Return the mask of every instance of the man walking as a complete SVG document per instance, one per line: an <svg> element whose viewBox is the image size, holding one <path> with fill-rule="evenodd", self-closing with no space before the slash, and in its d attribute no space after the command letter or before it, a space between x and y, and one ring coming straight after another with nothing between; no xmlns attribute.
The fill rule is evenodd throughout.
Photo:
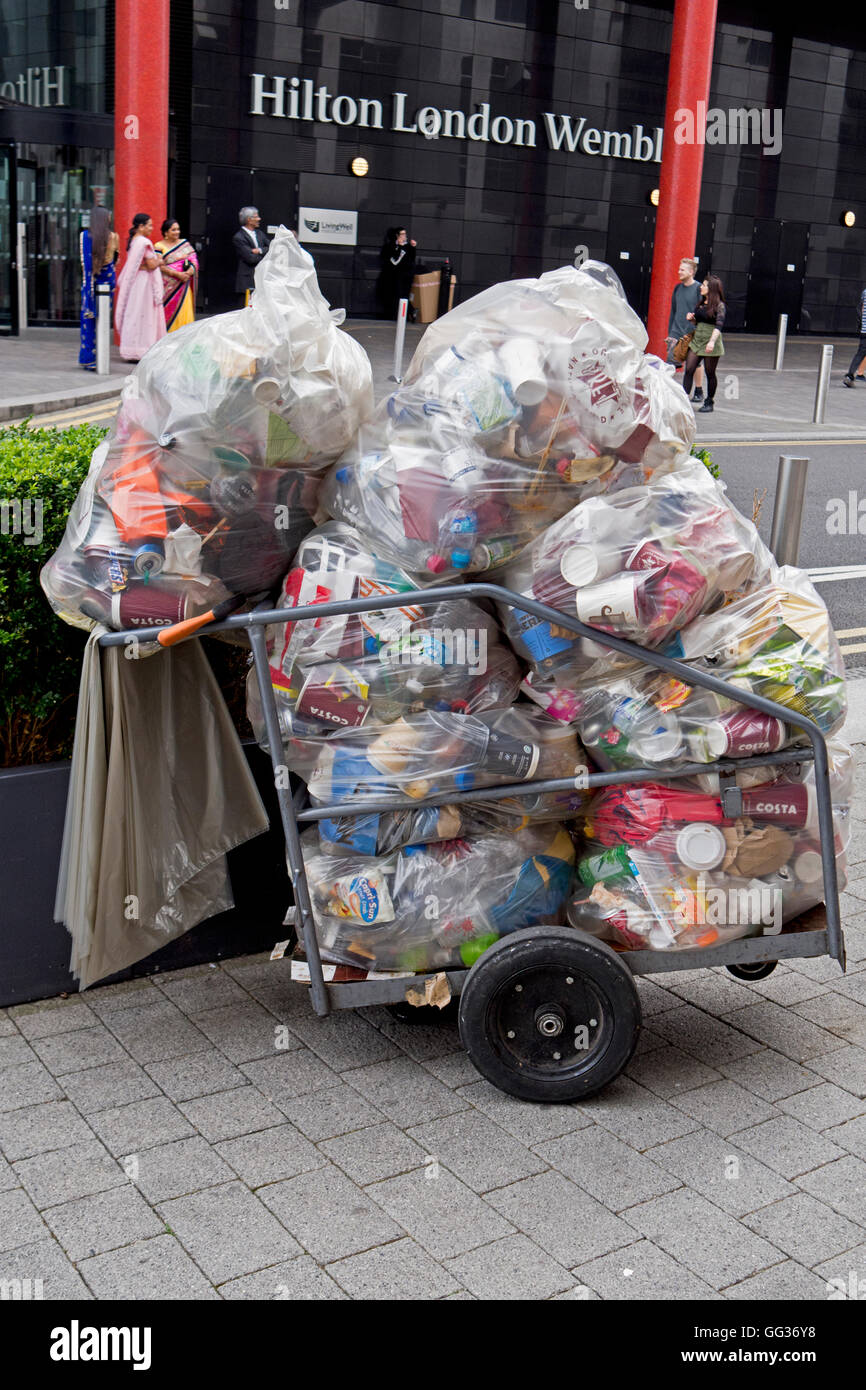
<svg viewBox="0 0 866 1390"><path fill-rule="evenodd" d="M242 305L247 305L254 286L254 276L255 268L269 249L269 242L264 233L259 230L261 220L258 210L254 207L248 206L240 209L239 215L240 227L233 237L233 243L238 259L235 288L236 292L242 295Z"/></svg>
<svg viewBox="0 0 866 1390"><path fill-rule="evenodd" d="M687 315L693 312L700 299L700 285L694 280L698 262L693 258L682 258L678 270L679 283L673 290L668 332L668 362L673 362L672 353L673 347L680 338L693 329L693 323L687 320ZM703 367L699 366L695 374L695 385L693 400L698 402L703 400Z"/></svg>
<svg viewBox="0 0 866 1390"><path fill-rule="evenodd" d="M843 383L846 387L853 388L857 368L866 354L866 287L861 294L859 302L859 339L858 346L852 358L847 372L843 378Z"/></svg>

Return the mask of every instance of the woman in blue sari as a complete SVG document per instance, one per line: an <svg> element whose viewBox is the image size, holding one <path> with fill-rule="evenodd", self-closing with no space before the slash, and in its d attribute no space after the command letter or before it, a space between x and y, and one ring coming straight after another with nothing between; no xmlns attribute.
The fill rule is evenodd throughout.
<svg viewBox="0 0 866 1390"><path fill-rule="evenodd" d="M84 369L96 371L96 292L98 286L108 284L111 290L109 308L116 285L115 265L119 251L119 238L111 228L111 212L101 205L92 209L89 228L83 229L80 235L80 249L82 272L81 305L81 336L79 363Z"/></svg>

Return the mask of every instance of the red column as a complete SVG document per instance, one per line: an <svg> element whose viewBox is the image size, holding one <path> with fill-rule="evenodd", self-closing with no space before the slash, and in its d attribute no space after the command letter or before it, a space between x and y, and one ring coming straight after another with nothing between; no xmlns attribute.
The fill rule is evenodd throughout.
<svg viewBox="0 0 866 1390"><path fill-rule="evenodd" d="M135 212L150 212L158 240L160 223L168 215L166 207L168 153L170 0L115 0L115 167L114 226L121 238L121 265L125 257L126 236Z"/></svg>
<svg viewBox="0 0 866 1390"><path fill-rule="evenodd" d="M677 281L677 269L683 256L693 256L696 238L703 162L705 120L698 120L698 102L703 103L704 116L709 100L717 0L675 0L664 130L648 320L649 351L664 357L672 291ZM673 135L678 123L677 112L691 111L692 138L679 144Z"/></svg>

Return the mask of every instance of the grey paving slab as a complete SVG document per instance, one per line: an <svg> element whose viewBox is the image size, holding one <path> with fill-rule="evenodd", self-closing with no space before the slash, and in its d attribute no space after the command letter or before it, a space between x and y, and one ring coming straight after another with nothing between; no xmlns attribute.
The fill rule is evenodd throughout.
<svg viewBox="0 0 866 1390"><path fill-rule="evenodd" d="M444 1167L436 1169L422 1168L372 1185L365 1191L436 1259L442 1260L513 1232L513 1226Z"/></svg>
<svg viewBox="0 0 866 1390"><path fill-rule="evenodd" d="M448 1260L447 1269L479 1300L531 1300L548 1299L573 1287L574 1281L569 1272L526 1236L520 1234L504 1238Z"/></svg>
<svg viewBox="0 0 866 1390"><path fill-rule="evenodd" d="M635 1148L641 1150L670 1138L674 1138L698 1128L697 1122L656 1095L627 1077L621 1075L602 1093L583 1103L585 1113Z"/></svg>
<svg viewBox="0 0 866 1390"><path fill-rule="evenodd" d="M340 1081L336 1086L283 1101L281 1108L286 1117L307 1137L315 1142L376 1124L384 1119L382 1112L368 1102L352 1087Z"/></svg>
<svg viewBox="0 0 866 1390"><path fill-rule="evenodd" d="M857 1247L863 1240L863 1226L855 1224L809 1194L802 1192L787 1197L745 1217L745 1224L800 1263L811 1265Z"/></svg>
<svg viewBox="0 0 866 1390"><path fill-rule="evenodd" d="M787 1260L723 1290L726 1300L743 1300L758 1304L765 1301L807 1300L812 1301L827 1300L826 1282L795 1261Z"/></svg>
<svg viewBox="0 0 866 1390"><path fill-rule="evenodd" d="M826 1137L841 1148L860 1158L866 1159L866 1116L861 1115L853 1119L824 1131Z"/></svg>
<svg viewBox="0 0 866 1390"><path fill-rule="evenodd" d="M560 1294L554 1296L551 1301L601 1301L600 1296L586 1284L575 1284L572 1289Z"/></svg>
<svg viewBox="0 0 866 1390"><path fill-rule="evenodd" d="M826 1029L846 1041L862 1046L866 1045L866 1006L847 995L831 989L814 998L804 1001L794 1006L794 1012Z"/></svg>
<svg viewBox="0 0 866 1390"><path fill-rule="evenodd" d="M657 1164L732 1216L739 1217L795 1192L796 1188L781 1176L730 1141L708 1130L699 1130L680 1139L670 1141L649 1151L649 1155Z"/></svg>
<svg viewBox="0 0 866 1390"><path fill-rule="evenodd" d="M734 1137L737 1145L787 1178L792 1179L836 1158L843 1156L843 1151L826 1137L789 1116L783 1116L743 1130Z"/></svg>
<svg viewBox="0 0 866 1390"><path fill-rule="evenodd" d="M85 997L88 1007L101 1018L105 1019L107 1015L116 1011L143 1006L150 1001L155 1004L164 1003L165 997L152 981L146 978L139 978L105 986L97 986L87 991Z"/></svg>
<svg viewBox="0 0 866 1390"><path fill-rule="evenodd" d="M139 1302L174 1300L195 1301L219 1300L219 1295L173 1234L164 1233L147 1239L135 1240L122 1248L81 1260L78 1268L99 1300L133 1300Z"/></svg>
<svg viewBox="0 0 866 1390"><path fill-rule="evenodd" d="M328 1272L353 1299L415 1301L437 1299L462 1290L462 1281L458 1276L435 1261L412 1240L407 1238L334 1262L328 1266Z"/></svg>
<svg viewBox="0 0 866 1390"><path fill-rule="evenodd" d="M489 1117L502 1129L526 1146L595 1124L592 1118L586 1115L579 1104L529 1104L511 1097L484 1080L476 1080L471 1085L460 1087L458 1095Z"/></svg>
<svg viewBox="0 0 866 1390"><path fill-rule="evenodd" d="M282 1053L265 1059L243 1064L241 1070L266 1098L280 1107L283 1102L304 1094L335 1086L338 1079L336 1074L319 1058L305 1047L295 1051Z"/></svg>
<svg viewBox="0 0 866 1390"><path fill-rule="evenodd" d="M617 1211L679 1187L680 1181L643 1154L637 1152L601 1126L594 1126L536 1145L535 1150L548 1164L612 1210Z"/></svg>
<svg viewBox="0 0 866 1390"><path fill-rule="evenodd" d="M251 1189L283 1180L324 1165L324 1159L315 1146L290 1124L284 1124L220 1143L215 1146L218 1152Z"/></svg>
<svg viewBox="0 0 866 1390"><path fill-rule="evenodd" d="M729 1078L768 1101L774 1102L813 1086L816 1080L815 1072L801 1066L773 1049L764 1048L759 1051L733 1061L720 1063L720 1070Z"/></svg>
<svg viewBox="0 0 866 1390"><path fill-rule="evenodd" d="M713 1287L719 1289L740 1281L781 1260L783 1255L777 1248L756 1235L698 1194L683 1188L677 1192L659 1197L646 1204L629 1209L628 1219L639 1231L673 1258Z"/></svg>
<svg viewBox="0 0 866 1390"><path fill-rule="evenodd" d="M163 997L161 1003L151 1002L115 1011L106 1020L107 1025L126 1050L140 1063L161 1061L210 1048L209 1039L174 1005Z"/></svg>
<svg viewBox="0 0 866 1390"><path fill-rule="evenodd" d="M825 1294L829 1301L866 1301L866 1241L853 1249L814 1265L814 1272L824 1280Z"/></svg>
<svg viewBox="0 0 866 1390"><path fill-rule="evenodd" d="M226 1300L332 1301L347 1301L347 1295L315 1261L306 1255L299 1255L293 1259L257 1272L228 1281L219 1286L219 1294Z"/></svg>
<svg viewBox="0 0 866 1390"><path fill-rule="evenodd" d="M170 1141L194 1136L194 1128L176 1106L164 1095L97 1112L89 1116L89 1124L114 1156L127 1156Z"/></svg>
<svg viewBox="0 0 866 1390"><path fill-rule="evenodd" d="M833 1082L841 1088L862 1099L866 1098L866 1050L853 1044L849 1044L829 1054L811 1059L809 1063L809 1069L820 1076Z"/></svg>
<svg viewBox="0 0 866 1390"><path fill-rule="evenodd" d="M157 977L155 981L158 989L174 1004L189 1016L195 1016L205 1011L231 1004L243 1004L249 1001L249 997L239 984L217 966L205 965Z"/></svg>
<svg viewBox="0 0 866 1390"><path fill-rule="evenodd" d="M272 1057L277 1053L291 1051L301 1047L300 1042L288 1028L268 1010L244 993L242 1002L219 1006L193 1016L195 1024L223 1054L236 1064Z"/></svg>
<svg viewBox="0 0 866 1390"><path fill-rule="evenodd" d="M838 963L827 957L816 957L814 958L792 958L790 962L791 969L816 981L833 984L843 977ZM840 908L844 925L855 903L858 908L862 906L859 900L853 899L842 894L840 898Z"/></svg>
<svg viewBox="0 0 866 1390"><path fill-rule="evenodd" d="M396 1019L384 1008L360 1010L362 1016L372 1022L387 1039L394 1043L400 1052L419 1062L427 1061L462 1050L456 1024L452 1018L441 1018L432 1024L405 1024Z"/></svg>
<svg viewBox="0 0 866 1390"><path fill-rule="evenodd" d="M526 1179L509 1187L490 1193L484 1200L565 1267L572 1267L635 1241L635 1228L615 1215L600 1203L559 1173L551 1172Z"/></svg>
<svg viewBox="0 0 866 1390"><path fill-rule="evenodd" d="M52 1239L46 1227L42 1229L43 1238L31 1244L26 1244L4 1252L0 1261L0 1277L4 1280L21 1280L25 1288L29 1287L32 1296L38 1296L46 1301L67 1300L92 1300L93 1295L71 1262L56 1241ZM29 1286L23 1282L30 1280Z"/></svg>
<svg viewBox="0 0 866 1390"><path fill-rule="evenodd" d="M635 979L641 1004L642 1013L644 1017L650 1017L655 1014L676 1007L680 1002L678 998L669 988L670 982L668 977L667 986L642 976Z"/></svg>
<svg viewBox="0 0 866 1390"><path fill-rule="evenodd" d="M26 1063L33 1063L39 1060L38 1055L24 1037L16 1033L9 1035L0 1036L0 1086L2 1086L4 1073L12 1067L18 1067Z"/></svg>
<svg viewBox="0 0 866 1390"><path fill-rule="evenodd" d="M10 1189L21 1185L12 1166L8 1163L6 1159L0 1155L0 1192L6 1191Z"/></svg>
<svg viewBox="0 0 866 1390"><path fill-rule="evenodd" d="M212 1049L207 1052L200 1052L162 1062L151 1062L146 1069L148 1074L171 1100L178 1102L246 1085L248 1079L228 1059Z"/></svg>
<svg viewBox="0 0 866 1390"><path fill-rule="evenodd" d="M94 1019L95 1026L57 1034L33 1041L33 1048L49 1071L57 1077L67 1073L93 1067L109 1062L126 1060L127 1055L119 1043L103 1025Z"/></svg>
<svg viewBox="0 0 866 1390"><path fill-rule="evenodd" d="M828 1030L798 1016L793 1010L767 1000L738 1011L727 1020L748 1035L776 1049L797 1062L804 1062L836 1050L844 1041Z"/></svg>
<svg viewBox="0 0 866 1390"><path fill-rule="evenodd" d="M212 1142L234 1138L284 1123L284 1114L268 1101L256 1087L248 1085L179 1103L179 1108L199 1133Z"/></svg>
<svg viewBox="0 0 866 1390"><path fill-rule="evenodd" d="M0 1036L10 1036L16 1034L16 1027L7 1009L0 1009Z"/></svg>
<svg viewBox="0 0 866 1390"><path fill-rule="evenodd" d="M130 1183L95 1195L78 1199L46 1210L44 1219L70 1258L76 1261L126 1245L137 1239L163 1233L164 1224Z"/></svg>
<svg viewBox="0 0 866 1390"><path fill-rule="evenodd" d="M41 1062L34 1060L13 1065L4 1070L0 1087L0 1112L12 1111L40 1103L63 1098L63 1092L58 1084Z"/></svg>
<svg viewBox="0 0 866 1390"><path fill-rule="evenodd" d="M815 981L792 969L780 973L779 968L764 980L753 982L750 986L754 993L783 1006L790 1006L812 998L823 993L829 988L827 984Z"/></svg>
<svg viewBox="0 0 866 1390"><path fill-rule="evenodd" d="M583 1264L572 1271L574 1277L606 1301L677 1301L689 1299L716 1301L720 1296L711 1286L650 1241L642 1239L631 1245Z"/></svg>
<svg viewBox="0 0 866 1390"><path fill-rule="evenodd" d="M466 1052L459 1051L445 1053L440 1056L424 1059L422 1064L433 1076L452 1089L472 1084L479 1080L479 1073Z"/></svg>
<svg viewBox="0 0 866 1390"><path fill-rule="evenodd" d="M104 1146L97 1140L93 1140L19 1161L14 1166L15 1173L36 1207L41 1210L79 1197L88 1196L107 1189L125 1184L128 1180L124 1171Z"/></svg>
<svg viewBox="0 0 866 1390"><path fill-rule="evenodd" d="M93 1138L93 1131L68 1099L29 1106L0 1115L0 1148L10 1162L54 1149L66 1147Z"/></svg>
<svg viewBox="0 0 866 1390"><path fill-rule="evenodd" d="M158 1094L158 1088L136 1061L128 1059L65 1074L62 1079L63 1089L79 1110L86 1114L143 1099Z"/></svg>
<svg viewBox="0 0 866 1390"><path fill-rule="evenodd" d="M778 1109L815 1129L823 1130L842 1125L847 1121L866 1114L866 1102L830 1083L821 1083L778 1102Z"/></svg>
<svg viewBox="0 0 866 1390"><path fill-rule="evenodd" d="M854 999L861 1004L866 1004L866 971L848 975L834 986L836 992ZM846 931L846 947L849 945Z"/></svg>
<svg viewBox="0 0 866 1390"><path fill-rule="evenodd" d="M281 1223L242 1183L236 1181L222 1186L208 1188L160 1204L160 1211L168 1226L207 1277L216 1284L286 1261L294 1255L302 1253L297 1243Z"/></svg>
<svg viewBox="0 0 866 1390"><path fill-rule="evenodd" d="M289 1026L301 1041L325 1061L334 1071L339 1072L399 1056L401 1051L392 1041L365 1019L351 1010L338 1011L323 1019L318 1017L311 1011L295 1016Z"/></svg>
<svg viewBox="0 0 866 1390"><path fill-rule="evenodd" d="M655 1032L684 1051L719 1070L724 1062L748 1055L759 1050L759 1044L753 1039L744 1035L738 1026L731 1026L690 1004L681 1004L680 1006L663 1012L653 1017L652 1027Z"/></svg>
<svg viewBox="0 0 866 1390"><path fill-rule="evenodd" d="M721 1073L672 1044L663 1041L661 1046L635 1055L626 1069L626 1075L660 1096L669 1097L719 1079Z"/></svg>
<svg viewBox="0 0 866 1390"><path fill-rule="evenodd" d="M302 1174L295 1178L261 1189L260 1198L315 1259L323 1264L372 1248L405 1235L406 1231L387 1215L379 1204L335 1168L329 1167Z"/></svg>
<svg viewBox="0 0 866 1390"><path fill-rule="evenodd" d="M431 1075L429 1071L411 1058L405 1057L371 1065L344 1073L344 1079L355 1088L397 1125L406 1126L417 1124L449 1114L466 1107L467 1102Z"/></svg>
<svg viewBox="0 0 866 1390"><path fill-rule="evenodd" d="M8 1011L8 1015L21 1034L29 1040L89 1027L99 1021L81 996L75 995L64 1000L60 998L15 1006Z"/></svg>
<svg viewBox="0 0 866 1390"><path fill-rule="evenodd" d="M847 1155L798 1178L798 1186L844 1215L866 1228L866 1162L853 1156Z"/></svg>
<svg viewBox="0 0 866 1390"><path fill-rule="evenodd" d="M135 1184L150 1202L159 1202L234 1179L235 1173L208 1142L199 1136L178 1140L141 1151L137 1156L138 1164Z"/></svg>
<svg viewBox="0 0 866 1390"><path fill-rule="evenodd" d="M0 1195L0 1253L46 1239L48 1233L40 1215L30 1198L22 1189L16 1188Z"/></svg>
<svg viewBox="0 0 866 1390"><path fill-rule="evenodd" d="M715 1016L725 1015L756 1002L750 986L737 981L725 970L719 969L676 972L672 977L670 987L671 993Z"/></svg>
<svg viewBox="0 0 866 1390"><path fill-rule="evenodd" d="M547 1164L527 1147L506 1133L490 1119L477 1111L467 1110L411 1128L408 1132L430 1155L435 1157L475 1192L485 1192L546 1170Z"/></svg>
<svg viewBox="0 0 866 1390"><path fill-rule="evenodd" d="M380 1179L395 1176L425 1163L428 1156L428 1150L390 1122L386 1121L320 1143L318 1147L325 1156L345 1171L349 1177L362 1186Z"/></svg>
<svg viewBox="0 0 866 1390"><path fill-rule="evenodd" d="M706 1127L724 1136L778 1115L776 1108L730 1079L722 1079L692 1090L678 1094L672 1098L672 1103Z"/></svg>

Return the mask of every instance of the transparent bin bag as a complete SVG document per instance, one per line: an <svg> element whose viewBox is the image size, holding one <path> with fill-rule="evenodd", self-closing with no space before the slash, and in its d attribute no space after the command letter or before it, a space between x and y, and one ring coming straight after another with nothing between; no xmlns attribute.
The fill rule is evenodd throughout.
<svg viewBox="0 0 866 1390"><path fill-rule="evenodd" d="M645 330L625 302L614 276L608 284L585 272L567 268L535 281L510 282L492 288L431 325L410 366L406 381L379 409L326 479L321 500L329 513L374 537L379 550L415 573L449 576L498 568L583 497L634 484L687 455L694 433L694 416L673 375L657 358L644 356Z"/></svg>
<svg viewBox="0 0 866 1390"><path fill-rule="evenodd" d="M569 921L626 948L667 950L711 946L748 935L777 935L785 922L823 901L822 863L813 764L783 770L773 779L741 790L741 815L725 818L719 791L697 792L679 784L608 788L591 802L583 827L586 840L577 861L577 893L569 911ZM836 858L840 889L845 887L854 757L846 744L830 744Z"/></svg>
<svg viewBox="0 0 866 1390"><path fill-rule="evenodd" d="M752 524L730 505L723 489L696 459L651 480L648 484L582 502L538 537L521 557L503 569L503 585L596 628L655 648L664 647L674 633L701 614L767 579L773 559ZM542 671L552 671L566 658L587 670L601 655L595 642L583 640L556 624L502 605L500 615L506 632L518 653Z"/></svg>
<svg viewBox="0 0 866 1390"><path fill-rule="evenodd" d="M404 717L384 726L336 729L328 734L309 734L289 731L290 711L281 711L283 749L287 767L307 782L312 800L319 805L351 798L355 805L393 795L405 795L417 800L454 791L546 779L571 778L577 790L585 786L586 768L580 761L575 731L548 719L531 705L471 714L431 711ZM266 745L259 709L248 692L248 709L259 744Z"/></svg>
<svg viewBox="0 0 866 1390"><path fill-rule="evenodd" d="M94 453L89 474L72 509L61 546L42 571L41 582L53 607L65 620L87 629L97 620L115 628L169 624L202 611L231 594L257 595L268 591L282 578L303 535L311 528L322 470L342 449L372 405L371 367L361 347L338 328L317 287L312 260L289 233L281 230L256 273L257 292L249 308L197 322L162 338L127 378L117 418L107 438Z"/></svg>
<svg viewBox="0 0 866 1390"><path fill-rule="evenodd" d="M510 705L516 698L522 672L515 656L501 641L498 623L479 603L460 598L425 607L409 602L396 608L296 622L268 629L271 677L279 707L291 712L294 728L317 732L336 727L356 727L386 722L427 708L465 713ZM302 544L283 586L279 606L283 608L411 591L412 586L405 573L379 560L369 551L357 532L333 521L311 533Z"/></svg>
<svg viewBox="0 0 866 1390"><path fill-rule="evenodd" d="M531 673L522 688L553 717L574 722L588 755L604 771L652 765L665 766L754 756L809 742L807 736L783 720L752 709L733 698L711 693L640 663L623 664L606 674L594 667L584 674L563 669L550 675ZM675 635L669 651L699 669L729 681L735 688L774 700L791 711L811 718L826 736L841 730L846 712L844 663L824 604L802 570L774 569L772 582L711 615L698 618Z"/></svg>
<svg viewBox="0 0 866 1390"><path fill-rule="evenodd" d="M413 971L468 966L501 936L538 923L561 923L573 876L574 846L566 829L554 825L524 830L514 835L493 834L411 847L377 859L320 853L315 832L303 838L303 853L318 941L324 958L371 969Z"/></svg>
<svg viewBox="0 0 866 1390"><path fill-rule="evenodd" d="M403 810L323 819L317 822L322 853L386 854L401 846L485 835L495 831L515 833L532 824L569 820L584 811L588 798L588 791L575 789L565 791L541 793L498 800L436 806L420 806Z"/></svg>

